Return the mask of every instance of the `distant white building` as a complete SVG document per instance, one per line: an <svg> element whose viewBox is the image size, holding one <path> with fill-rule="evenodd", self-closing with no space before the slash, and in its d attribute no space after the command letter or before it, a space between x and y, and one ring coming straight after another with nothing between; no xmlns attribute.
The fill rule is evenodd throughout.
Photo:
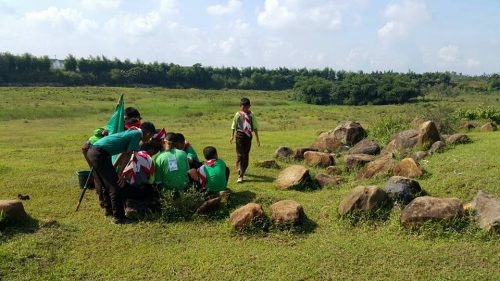
<svg viewBox="0 0 500 281"><path fill-rule="evenodd" d="M54 59L50 59L51 65L51 69L63 69L64 67L64 60Z"/></svg>

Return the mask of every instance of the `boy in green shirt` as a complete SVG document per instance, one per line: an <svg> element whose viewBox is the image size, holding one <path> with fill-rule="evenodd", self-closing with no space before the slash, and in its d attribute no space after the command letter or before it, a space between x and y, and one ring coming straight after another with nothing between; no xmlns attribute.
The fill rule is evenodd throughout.
<svg viewBox="0 0 500 281"><path fill-rule="evenodd" d="M255 134L257 144L260 148L260 141L258 133L259 126L254 114L250 110L251 105L249 98L242 98L240 102L240 111L235 114L231 127L232 131L230 141L231 145L236 134L236 148L237 158L236 165L238 173L238 184L243 182L245 173L249 163L249 156L253 135Z"/></svg>
<svg viewBox="0 0 500 281"><path fill-rule="evenodd" d="M124 185L125 179L120 170L118 174L111 162L111 156L122 153L121 160L121 167L125 167L129 160L132 153L136 153L139 149L139 145L140 141L148 141L155 132L155 128L153 124L149 122L145 122L138 128L135 127L126 131L110 135L102 138L90 146L87 155L89 162L102 183L103 183L103 193L104 199L107 203L106 208L106 215L113 215L115 224L125 223L129 222L125 216L124 211L123 196L121 188Z"/></svg>
<svg viewBox="0 0 500 281"><path fill-rule="evenodd" d="M155 160L155 181L159 186L161 190L176 192L183 191L187 188L189 181L189 164L186 152L175 148L176 139L174 133L167 133L165 140L165 150L158 155Z"/></svg>
<svg viewBox="0 0 500 281"><path fill-rule="evenodd" d="M207 191L207 195L216 195L227 190L227 185L229 177L229 170L223 160L218 158L218 156L216 148L212 146L204 147L203 151L205 159L208 161L197 170L197 177L194 177L195 180L200 182L201 189Z"/></svg>
<svg viewBox="0 0 500 281"><path fill-rule="evenodd" d="M177 149L185 151L190 165L190 168L194 168L196 169L200 167L201 165L201 161L200 161L196 152L190 143L186 141L184 135L180 133L177 133L175 137L176 139L176 143L175 145Z"/></svg>

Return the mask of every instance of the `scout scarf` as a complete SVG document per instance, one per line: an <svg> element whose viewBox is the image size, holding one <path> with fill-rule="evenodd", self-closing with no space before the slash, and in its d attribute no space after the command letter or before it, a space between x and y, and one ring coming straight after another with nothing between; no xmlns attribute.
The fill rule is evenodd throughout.
<svg viewBox="0 0 500 281"><path fill-rule="evenodd" d="M216 161L215 159L212 159L208 161L198 169L198 173L199 172L201 188L204 188L206 185L207 181L205 169L205 166L213 167L214 166Z"/></svg>
<svg viewBox="0 0 500 281"><path fill-rule="evenodd" d="M249 115L253 113L251 111L243 112L245 111L240 111L240 115L243 119L243 127L242 129L245 134L249 137L252 137L252 122L249 116Z"/></svg>

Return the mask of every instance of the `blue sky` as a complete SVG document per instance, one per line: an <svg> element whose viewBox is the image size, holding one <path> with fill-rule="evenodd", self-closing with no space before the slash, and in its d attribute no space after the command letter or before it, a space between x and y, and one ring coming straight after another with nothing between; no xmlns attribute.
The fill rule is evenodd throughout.
<svg viewBox="0 0 500 281"><path fill-rule="evenodd" d="M197 63L214 66L233 66L298 67L321 68L327 66L336 69L372 71L376 70L415 71L419 72L448 70L472 74L500 72L500 0L469 1L465 0L349 0L258 0L254 1L234 0L145 0L141 1L123 0L38 1L0 0L0 52L25 53L63 58L70 53L78 56L103 55L113 57L177 63L188 66Z"/></svg>

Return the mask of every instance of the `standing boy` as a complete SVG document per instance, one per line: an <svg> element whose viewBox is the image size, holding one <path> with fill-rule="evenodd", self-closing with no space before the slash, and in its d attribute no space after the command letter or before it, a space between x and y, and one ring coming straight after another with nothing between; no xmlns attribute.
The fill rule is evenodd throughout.
<svg viewBox="0 0 500 281"><path fill-rule="evenodd" d="M236 134L236 151L237 155L236 168L238 172L238 176L237 183L243 183L245 173L249 163L249 154L250 152L253 134L255 133L257 145L260 147L260 142L258 132L258 123L254 115L250 109L251 106L249 98L242 98L240 102L240 111L235 114L232 124L232 131L230 141L231 145Z"/></svg>
<svg viewBox="0 0 500 281"><path fill-rule="evenodd" d="M93 144L88 151L87 156L90 163L103 185L103 195L106 202L106 215L113 215L115 223L119 224L130 222L125 216L124 210L123 193L120 186L124 184L124 178L121 171L117 173L111 161L111 156L122 153L120 166L124 168L130 158L131 154L138 151L140 141L148 141L155 132L155 128L153 124L149 122L145 122L138 128L134 127L123 132L117 133L104 137Z"/></svg>

